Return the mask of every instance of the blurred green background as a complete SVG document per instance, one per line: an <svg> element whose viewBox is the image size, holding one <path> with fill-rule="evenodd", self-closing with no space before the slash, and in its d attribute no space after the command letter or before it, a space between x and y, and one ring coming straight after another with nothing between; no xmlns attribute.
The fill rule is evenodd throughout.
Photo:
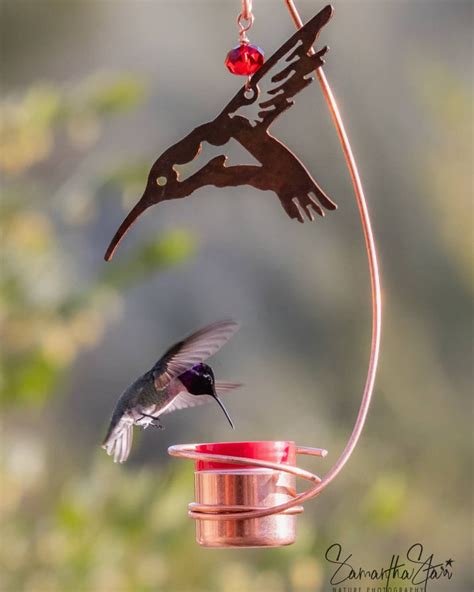
<svg viewBox="0 0 474 592"><path fill-rule="evenodd" d="M322 40L331 46L325 69L337 97L360 164L380 252L385 302L383 347L374 400L360 445L340 477L317 499L307 504L295 546L273 550L205 550L194 544L194 523L186 517L187 503L193 499L193 465L166 456L172 443L236 439L295 439L301 445L326 447L330 456L306 465L324 475L341 452L355 420L367 368L370 332L369 282L362 236L350 182L328 112L316 83L298 97L296 105L272 128L301 158L341 209L322 220L303 226L288 220L274 196L247 188L202 190L191 200L170 202L148 212L125 240L112 263L104 264L103 252L125 212L141 195L149 165L168 146L219 112L240 85L223 67L224 54L235 44L239 1L6 0L1 1L1 68L2 88L0 142L2 250L0 309L2 329L1 591L315 592L330 589L324 551L336 541L353 554L356 565L380 566L418 541L438 560L455 559L453 580L429 583L428 590L472 591L470 519L472 428L471 406L472 188L472 3L459 1L340 1ZM242 320L242 330L212 362L219 377L244 381L247 386L226 401L238 428L232 434L216 405L167 416L165 432L138 432L129 462L115 466L99 446L116 398L131 380L150 367L170 343L204 324L229 315ZM270 54L294 31L282 0L254 0L255 24L250 37ZM298 2L305 21L322 7L317 2Z"/></svg>

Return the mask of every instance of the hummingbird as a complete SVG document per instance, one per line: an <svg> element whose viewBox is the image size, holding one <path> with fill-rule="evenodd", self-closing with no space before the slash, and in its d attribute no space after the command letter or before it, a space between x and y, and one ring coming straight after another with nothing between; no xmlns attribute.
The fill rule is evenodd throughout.
<svg viewBox="0 0 474 592"><path fill-rule="evenodd" d="M239 327L239 323L233 320L223 320L205 327L170 347L152 368L132 383L121 395L114 409L108 430L102 446L115 462L123 463L128 457L131 449L134 424L146 428L151 426L163 429L160 419L162 415L181 409L197 406L215 400L224 413L233 430L235 426L219 396L242 386L242 384L215 380L212 368L203 362L215 353L232 337Z"/></svg>
<svg viewBox="0 0 474 592"><path fill-rule="evenodd" d="M333 9L329 4L300 29L270 57L239 91L215 119L198 127L163 153L151 167L143 196L126 217L113 238L105 254L105 259L109 261L122 238L134 222L147 208L162 201L190 196L196 190L207 185L222 187L248 185L261 190L275 192L289 217L304 223L304 213L309 220L314 220L314 213L324 217L324 210L335 210L337 206L320 187L300 160L281 142L267 131L276 119L294 104L293 97L313 81L312 73L324 63L323 57L328 49L327 45L315 53L312 48L323 26L327 24L333 13ZM193 161L200 153L204 142L217 146L223 146L234 139L261 165L240 165L226 166L226 155L218 155L188 178L181 180L175 167ZM246 108L256 104L258 111L256 118L250 120L245 114ZM269 86L264 94L261 90L259 84Z"/></svg>

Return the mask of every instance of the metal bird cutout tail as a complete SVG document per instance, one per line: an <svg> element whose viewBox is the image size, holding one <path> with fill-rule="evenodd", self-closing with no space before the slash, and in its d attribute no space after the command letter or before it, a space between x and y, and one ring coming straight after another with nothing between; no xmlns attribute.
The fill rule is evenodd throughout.
<svg viewBox="0 0 474 592"><path fill-rule="evenodd" d="M270 190L276 194L287 214L292 218L304 223L304 213L311 221L315 213L323 217L324 210L334 210L337 206L322 190L299 159L282 143L268 132L269 128L278 116L294 104L293 97L313 81L312 73L324 63L323 57L329 48L325 47L315 53L312 48L321 30L331 18L333 10L329 4L300 29L274 53L240 90L215 119L196 128L187 136L164 152L152 166L143 196L126 218L116 233L105 254L105 259L110 261L120 241L130 227L147 208L162 201L190 196L195 190L207 185L222 187L248 185L261 190ZM175 166L186 164L194 160L200 153L203 141L215 146L225 146L232 138L240 143L261 165L240 165L226 166L227 157L223 154L214 158L194 174L181 181ZM255 104L258 109L257 119L251 120L240 111L244 108ZM259 86L260 81L269 89L263 94Z"/></svg>

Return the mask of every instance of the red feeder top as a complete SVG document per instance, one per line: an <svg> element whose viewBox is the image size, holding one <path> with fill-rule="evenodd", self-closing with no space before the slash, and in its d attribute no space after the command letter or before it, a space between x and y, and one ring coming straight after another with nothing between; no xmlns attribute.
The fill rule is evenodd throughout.
<svg viewBox="0 0 474 592"><path fill-rule="evenodd" d="M196 451L204 453L225 455L242 457L295 466L296 464L296 449L295 442L291 441L254 441L252 442L226 442L198 444L196 447ZM196 460L195 465L195 471L216 470L248 469L253 468L246 465L242 465L230 463L224 463L213 461Z"/></svg>

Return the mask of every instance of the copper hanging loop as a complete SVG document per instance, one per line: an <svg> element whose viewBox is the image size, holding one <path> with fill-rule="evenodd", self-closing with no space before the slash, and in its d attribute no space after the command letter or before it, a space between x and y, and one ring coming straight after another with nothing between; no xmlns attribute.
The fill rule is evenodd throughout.
<svg viewBox="0 0 474 592"><path fill-rule="evenodd" d="M251 12L246 16L242 13L239 14L237 18L237 23L239 30L239 39L241 44L244 43L246 44L250 42L247 36L247 33L253 25L254 21L254 16Z"/></svg>

